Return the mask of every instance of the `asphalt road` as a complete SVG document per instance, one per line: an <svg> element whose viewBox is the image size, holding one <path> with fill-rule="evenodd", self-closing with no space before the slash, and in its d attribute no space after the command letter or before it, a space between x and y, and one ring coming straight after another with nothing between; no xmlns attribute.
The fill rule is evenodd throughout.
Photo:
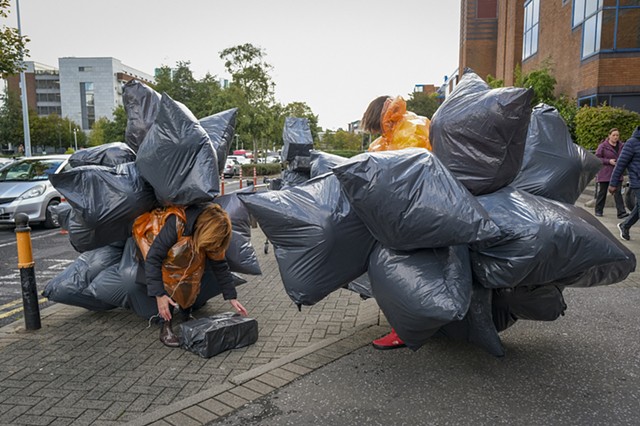
<svg viewBox="0 0 640 426"><path fill-rule="evenodd" d="M498 424L521 425L638 425L640 416L640 285L565 290L568 309L565 316L553 322L520 321L500 335L508 353L505 358L497 359L470 345L437 337L415 353L406 349L378 351L369 346L361 349L307 375L211 424L232 426L249 425L491 425Z"/></svg>

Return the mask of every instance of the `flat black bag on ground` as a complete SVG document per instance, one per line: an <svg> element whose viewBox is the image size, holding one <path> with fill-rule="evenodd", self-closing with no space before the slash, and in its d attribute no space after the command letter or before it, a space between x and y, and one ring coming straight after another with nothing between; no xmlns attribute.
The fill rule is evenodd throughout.
<svg viewBox="0 0 640 426"><path fill-rule="evenodd" d="M221 314L190 321L180 324L180 341L183 348L199 355L204 358L209 358L228 350L240 348L254 344L258 338L258 325L256 320L251 318L243 317L235 313L228 312Z"/></svg>
<svg viewBox="0 0 640 426"><path fill-rule="evenodd" d="M163 94L161 104L154 124L149 131L137 154L136 164L143 178L151 184L159 201L165 205L188 205L211 201L219 192L219 176L217 155L208 135L187 107Z"/></svg>
<svg viewBox="0 0 640 426"><path fill-rule="evenodd" d="M119 164L129 163L135 161L136 157L135 151L126 144L121 142L114 142L80 150L71 155L69 159L69 164L73 167L77 167L89 165L97 165L109 167L114 167Z"/></svg>
<svg viewBox="0 0 640 426"><path fill-rule="evenodd" d="M310 151L313 147L313 140L309 125L309 120L305 118L287 117L286 116L283 131L283 138L282 161L292 161L296 156L309 157Z"/></svg>
<svg viewBox="0 0 640 426"><path fill-rule="evenodd" d="M573 142L566 124L558 112L554 107L544 104L540 104L533 109L527 135L522 168L511 185L515 187L536 195L570 204L574 204L580 195L595 176L601 167L601 161L595 156Z"/></svg>
<svg viewBox="0 0 640 426"><path fill-rule="evenodd" d="M100 272L112 266L117 266L123 252L122 244L114 244L90 251L82 254L62 272L47 283L42 294L50 300L56 302L76 306L95 311L100 311L113 309L117 306L98 300L88 289L90 284Z"/></svg>
<svg viewBox="0 0 640 426"><path fill-rule="evenodd" d="M387 151L361 154L338 166L333 170L353 208L376 239L386 247L398 250L410 250L441 247L472 243L498 237L500 232L497 226L493 223L484 209L468 191L440 162L431 152L417 147L395 151Z"/></svg>
<svg viewBox="0 0 640 426"><path fill-rule="evenodd" d="M531 110L532 90L512 87L492 89L476 74L468 70L463 75L459 83L438 109L431 120L430 139L434 154L472 194L478 195L490 193L511 183L521 168Z"/></svg>
<svg viewBox="0 0 640 426"><path fill-rule="evenodd" d="M138 80L132 80L123 85L123 102L127 118L127 124L125 132L125 142L133 151L137 152L151 126L154 122L159 108L161 97L157 92Z"/></svg>
<svg viewBox="0 0 640 426"><path fill-rule="evenodd" d="M154 208L157 204L153 190L141 177L134 163L125 163L115 167L93 166L81 166L59 174L51 175L50 180L53 185L67 200L74 210L75 223L85 230L96 230L95 235L83 240L88 243L93 238L93 244L83 244L83 246L102 246L112 242L126 240L131 234L132 224L139 215ZM74 228L70 222L69 228L70 234Z"/></svg>
<svg viewBox="0 0 640 426"><path fill-rule="evenodd" d="M549 284L571 285L586 287L611 284L622 281L635 270L636 262L634 254L614 237L595 217L578 207L536 196L509 186L494 193L478 197L478 201L485 207L492 219L501 229L501 238L491 242L471 244L471 253L474 278L486 288L500 288Z"/></svg>
<svg viewBox="0 0 640 426"><path fill-rule="evenodd" d="M310 150L310 172L311 178L327 173L332 171L332 168L350 160L348 158L332 154L317 150Z"/></svg>
<svg viewBox="0 0 640 426"><path fill-rule="evenodd" d="M237 113L239 108L232 108L206 117L199 120L201 125L208 135L213 145L216 152L218 163L218 171L224 170L227 157L235 132Z"/></svg>
<svg viewBox="0 0 640 426"><path fill-rule="evenodd" d="M226 259L229 265L230 271L252 275L259 275L262 273L260 268L255 250L251 243L251 221L249 212L245 206L239 199L237 193L233 193L217 197L214 202L222 207L229 215L232 225L232 236L230 245L226 252ZM252 191L249 187L245 192Z"/></svg>
<svg viewBox="0 0 640 426"><path fill-rule="evenodd" d="M408 252L402 252L385 248L378 243L370 256L368 273L374 297L391 325L408 347L416 351L442 326L452 321L462 320L467 312L470 303L472 282L469 252L466 245L435 249L427 249Z"/></svg>
<svg viewBox="0 0 640 426"><path fill-rule="evenodd" d="M340 184L335 176L329 174L313 179L303 185L277 191L238 195L249 211L257 220L268 239L273 245L282 280L288 295L297 305L312 305L362 275L367 269L368 258L374 244L374 239L365 226L355 213L340 189Z"/></svg>

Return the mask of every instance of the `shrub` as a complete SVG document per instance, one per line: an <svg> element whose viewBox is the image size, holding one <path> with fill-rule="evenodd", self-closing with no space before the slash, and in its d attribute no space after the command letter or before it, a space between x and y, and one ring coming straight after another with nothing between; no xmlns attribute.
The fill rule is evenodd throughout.
<svg viewBox="0 0 640 426"><path fill-rule="evenodd" d="M575 129L575 117L577 113L579 108L575 99L570 98L565 95L561 95L559 98L552 100L548 100L546 103L556 108L561 116L564 120L567 126L572 138L574 142L577 140Z"/></svg>
<svg viewBox="0 0 640 426"><path fill-rule="evenodd" d="M618 128L620 132L620 137L623 141L629 138L636 126L640 125L640 114L625 109L606 106L594 107L584 106L577 111L575 118L576 143L587 149L596 149L599 143L607 137L608 133L611 128Z"/></svg>
<svg viewBox="0 0 640 426"><path fill-rule="evenodd" d="M253 170L255 166L257 176L271 175L278 174L282 171L282 163L260 163L256 164L252 163L252 164L242 164L242 171L243 177L250 178L253 176Z"/></svg>

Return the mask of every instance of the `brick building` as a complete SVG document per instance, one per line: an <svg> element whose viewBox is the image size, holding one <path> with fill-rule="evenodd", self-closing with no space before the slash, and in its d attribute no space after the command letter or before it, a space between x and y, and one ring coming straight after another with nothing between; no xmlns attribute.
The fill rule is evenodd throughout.
<svg viewBox="0 0 640 426"><path fill-rule="evenodd" d="M545 62L549 63L557 81L556 94L564 94L577 99L580 105L596 105L604 103L640 112L640 1L636 0L461 0L461 33L459 70L471 66L483 79L490 75L503 80L506 86L514 83L514 71L519 64L524 74L543 67Z"/></svg>

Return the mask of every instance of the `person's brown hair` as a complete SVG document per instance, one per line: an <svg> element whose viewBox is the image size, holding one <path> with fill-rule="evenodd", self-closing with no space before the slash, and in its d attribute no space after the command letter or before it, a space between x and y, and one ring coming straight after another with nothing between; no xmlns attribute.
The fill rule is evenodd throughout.
<svg viewBox="0 0 640 426"><path fill-rule="evenodd" d="M364 131L372 133L381 133L382 130L381 125L381 118L385 103L389 99L389 96L380 96L375 99L371 101L363 115L361 122L361 127Z"/></svg>
<svg viewBox="0 0 640 426"><path fill-rule="evenodd" d="M618 131L619 133L619 129L617 128L613 128L609 131L608 135L611 135L614 131Z"/></svg>
<svg viewBox="0 0 640 426"><path fill-rule="evenodd" d="M193 238L196 251L204 250L209 258L223 256L231 241L232 226L228 215L218 204L208 204L198 217L196 221Z"/></svg>

